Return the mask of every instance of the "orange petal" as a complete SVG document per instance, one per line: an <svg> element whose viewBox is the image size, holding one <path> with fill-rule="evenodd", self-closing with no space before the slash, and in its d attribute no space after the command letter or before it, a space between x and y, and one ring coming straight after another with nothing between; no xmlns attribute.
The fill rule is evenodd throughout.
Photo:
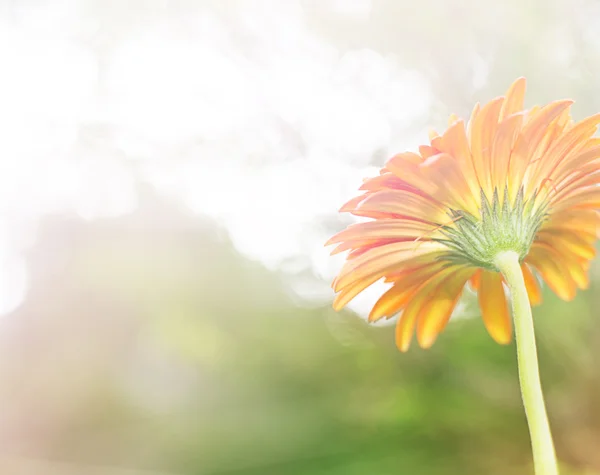
<svg viewBox="0 0 600 475"><path fill-rule="evenodd" d="M434 192L437 188L436 184L431 182L427 177L423 175L419 167L424 158L417 154L411 153L402 153L396 155L387 161L386 168L388 170L396 176L418 189L430 194Z"/></svg>
<svg viewBox="0 0 600 475"><path fill-rule="evenodd" d="M428 145L423 145L419 146L419 151L421 155L424 159L426 159L434 155L436 155L440 153L441 152L437 149Z"/></svg>
<svg viewBox="0 0 600 475"><path fill-rule="evenodd" d="M554 232L550 232L546 230L543 230L537 233L536 241L542 242L552 247L562 254L572 254L583 259L590 260L594 258L597 253L593 244L588 242L582 237L578 236L572 232L557 230Z"/></svg>
<svg viewBox="0 0 600 475"><path fill-rule="evenodd" d="M437 222L445 215L445 210L440 205L417 194L403 190L386 190L373 193L359 205L358 209L361 210L390 213L394 215L404 216L417 217L424 221Z"/></svg>
<svg viewBox="0 0 600 475"><path fill-rule="evenodd" d="M493 187L489 171L489 166L492 148L492 143L498 123L498 119L504 98L498 97L483 106L474 119L471 128L471 149L474 166L482 188L488 197L492 197Z"/></svg>
<svg viewBox="0 0 600 475"><path fill-rule="evenodd" d="M548 177L552 177L555 170L563 160L568 160L569 155L573 156L578 155L580 150L584 149L588 139L595 133L597 128L600 123L600 114L596 114L583 120L567 130L559 137L557 137L544 155L544 159L540 161L536 171L532 178L531 188L536 188L541 179Z"/></svg>
<svg viewBox="0 0 600 475"><path fill-rule="evenodd" d="M471 115L467 124L467 137L469 141L471 140L473 127L475 122L476 118L480 112L481 108L480 103L476 103L472 111Z"/></svg>
<svg viewBox="0 0 600 475"><path fill-rule="evenodd" d="M473 178L469 180L473 186L472 191L465 175L465 169L457 164L456 158L448 153L443 152L430 157L423 163L421 167L423 171L433 183L445 184L433 194L434 199L439 196L447 206L459 208L474 214L479 210L479 203L475 198L478 194L477 184Z"/></svg>
<svg viewBox="0 0 600 475"><path fill-rule="evenodd" d="M383 239L348 240L337 245L330 253L332 256L348 250L353 250L348 254L347 259L353 259L373 248L397 242L415 242L418 237L408 238Z"/></svg>
<svg viewBox="0 0 600 475"><path fill-rule="evenodd" d="M597 186L600 182L600 167L598 163L592 163L583 167L568 177L568 180L564 180L555 186L556 192L555 194L551 196L551 204L559 202L575 193L582 188L586 188L592 185Z"/></svg>
<svg viewBox="0 0 600 475"><path fill-rule="evenodd" d="M516 114L508 117L498 125L494 139L493 146L492 159L490 165L492 181L497 187L503 188L507 178L509 161L512 150L521 128L523 118L523 114Z"/></svg>
<svg viewBox="0 0 600 475"><path fill-rule="evenodd" d="M562 178L564 174L569 175L575 170L576 170L600 158L600 144L596 140L598 139L590 139L586 147L573 156L570 157L559 165L555 174L556 178Z"/></svg>
<svg viewBox="0 0 600 475"><path fill-rule="evenodd" d="M369 240L388 239L405 238L409 237L417 238L436 229L436 227L428 223L413 220L393 219L388 220L372 221L351 225L328 240L326 245L353 240L365 241Z"/></svg>
<svg viewBox="0 0 600 475"><path fill-rule="evenodd" d="M568 197L556 203L553 208L553 211L558 212L569 208L578 209L596 209L600 208L600 188L596 186L592 186L580 189L573 193Z"/></svg>
<svg viewBox="0 0 600 475"><path fill-rule="evenodd" d="M382 277L392 272L405 265L405 260L430 253L444 251L444 245L434 242L423 242L415 244L412 240L409 242L397 242L377 247L369 250L363 254L353 259L347 260L340 271L336 291L342 290L342 288L354 281L365 278L374 273L378 274Z"/></svg>
<svg viewBox="0 0 600 475"><path fill-rule="evenodd" d="M338 311L346 305L361 292L379 280L383 278L390 269L393 270L406 266L407 261L399 260L367 274L358 276L351 274L341 277L341 273L332 284L334 291L339 292L336 296L332 305L334 310Z"/></svg>
<svg viewBox="0 0 600 475"><path fill-rule="evenodd" d="M350 200L343 205L339 210L339 212L345 212L350 211L356 208L356 207L369 195L365 193L365 194L355 197Z"/></svg>
<svg viewBox="0 0 600 475"><path fill-rule="evenodd" d="M505 100L501 109L499 117L500 121L509 116L523 110L524 97L526 89L526 79L522 77L514 81L507 92Z"/></svg>
<svg viewBox="0 0 600 475"><path fill-rule="evenodd" d="M568 273L575 285L581 289L587 289L589 285L588 268L588 260L582 258L573 253L570 248L567 248L560 250L554 245L559 241L555 240L551 245L542 242L536 241L534 250L542 249L547 251L547 257L553 260L554 263Z"/></svg>
<svg viewBox="0 0 600 475"><path fill-rule="evenodd" d="M442 137L440 150L449 154L455 158L455 162L462 164L463 166L466 178L470 179L474 177L474 171L472 168L471 153L469 144L466 133L464 121L463 120L459 120L454 123L449 128Z"/></svg>
<svg viewBox="0 0 600 475"><path fill-rule="evenodd" d="M335 298L333 302L332 306L335 311L339 311L351 301L355 297L361 292L381 278L381 277L372 276L371 278L367 279L359 280L354 282L350 285L346 286ZM337 284L339 279L336 279L333 284L335 287Z"/></svg>
<svg viewBox="0 0 600 475"><path fill-rule="evenodd" d="M478 269L473 275L470 279L469 282L470 285L473 290L476 291L479 289L481 278L481 273L482 273L481 269Z"/></svg>
<svg viewBox="0 0 600 475"><path fill-rule="evenodd" d="M368 318L370 322L374 322L386 316L389 317L401 310L419 287L437 273L443 269L445 263L437 261L433 262L416 269L408 269L402 278L398 279L391 288L382 295L376 303L370 313Z"/></svg>
<svg viewBox="0 0 600 475"><path fill-rule="evenodd" d="M423 306L418 315L417 320L417 339L421 347L426 349L432 346L440 332L445 328L459 299L465 284L468 279L473 273L475 269L463 269L446 278L432 293L433 293L427 304Z"/></svg>
<svg viewBox="0 0 600 475"><path fill-rule="evenodd" d="M521 268L530 302L531 306L539 305L542 301L542 295L540 287L537 279L527 264L521 264Z"/></svg>
<svg viewBox="0 0 600 475"><path fill-rule="evenodd" d="M391 173L387 172L385 173L365 180L359 189L373 192L374 191L379 191L385 189L402 189L412 191L416 193L420 192L418 189Z"/></svg>
<svg viewBox="0 0 600 475"><path fill-rule="evenodd" d="M501 274L485 270L482 273L480 287L478 292L480 309L481 307L483 321L488 332L497 343L506 344L510 342L512 334L512 328L509 311L503 286Z"/></svg>
<svg viewBox="0 0 600 475"><path fill-rule="evenodd" d="M567 100L553 102L538 110L532 109L528 117L514 146L509 163L509 184L511 188L511 197L514 198L522 183L525 172L530 164L534 159L539 158L535 154L544 138L548 138L548 125L569 108L573 101Z"/></svg>
<svg viewBox="0 0 600 475"><path fill-rule="evenodd" d="M549 220L543 224L542 229L554 232L561 232L566 230L577 233L581 236L583 233L595 238L591 241L594 242L600 231L600 215L596 210L572 209L567 209L560 212L554 212L550 215Z"/></svg>
<svg viewBox="0 0 600 475"><path fill-rule="evenodd" d="M418 315L430 296L432 291L453 271L449 269L444 269L423 284L417 290L399 318L396 325L395 337L396 345L400 351L405 352L409 349Z"/></svg>
<svg viewBox="0 0 600 475"><path fill-rule="evenodd" d="M439 256L441 245L436 243L422 243L421 248L414 251L399 251L388 253L383 253L377 248L354 259L347 261L334 283L334 291L339 292L333 303L334 310L339 310L363 290L390 273L403 269L412 262L420 257L434 259ZM394 247L404 243L396 243L383 247ZM433 251L429 244L434 244L437 251ZM374 257L369 254L378 252Z"/></svg>
<svg viewBox="0 0 600 475"><path fill-rule="evenodd" d="M525 260L537 270L543 279L558 297L566 301L570 301L576 296L576 284L573 280L568 270L560 261L556 260L552 254L545 252L535 245L534 245Z"/></svg>

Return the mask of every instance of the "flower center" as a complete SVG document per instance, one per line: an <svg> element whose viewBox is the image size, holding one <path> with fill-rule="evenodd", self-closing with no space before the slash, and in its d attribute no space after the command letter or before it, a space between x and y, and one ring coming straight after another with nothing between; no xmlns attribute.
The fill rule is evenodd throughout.
<svg viewBox="0 0 600 475"><path fill-rule="evenodd" d="M476 216L462 210L450 209L448 213L453 221L451 225L442 226L441 232L446 237L438 240L443 243L451 250L445 259L458 263L472 265L493 270L497 270L493 260L500 252L511 251L516 252L521 260L527 255L537 232L547 215L547 205L535 203L536 195L525 201L522 187L512 204L507 189L504 190L503 199L499 198L498 189L494 190L491 202L482 190L481 199L480 216Z"/></svg>

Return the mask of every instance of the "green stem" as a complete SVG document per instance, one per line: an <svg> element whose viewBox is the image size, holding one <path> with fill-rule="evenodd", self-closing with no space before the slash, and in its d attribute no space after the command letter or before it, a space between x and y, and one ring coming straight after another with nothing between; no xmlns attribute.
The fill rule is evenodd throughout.
<svg viewBox="0 0 600 475"><path fill-rule="evenodd" d="M540 381L534 329L532 314L524 279L520 266L518 253L507 251L497 255L495 261L496 266L504 276L511 292L512 303L517 349L517 355L522 398L530 431L535 471L535 475L558 475L558 467Z"/></svg>

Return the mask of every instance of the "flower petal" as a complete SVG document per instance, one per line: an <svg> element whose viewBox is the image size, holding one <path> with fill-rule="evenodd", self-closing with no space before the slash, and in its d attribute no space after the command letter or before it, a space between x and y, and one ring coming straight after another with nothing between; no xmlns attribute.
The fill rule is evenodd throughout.
<svg viewBox="0 0 600 475"><path fill-rule="evenodd" d="M396 345L400 351L405 352L409 349L419 313L430 297L432 291L453 271L449 269L444 269L420 286L413 296L403 312L398 319L396 326L395 337Z"/></svg>
<svg viewBox="0 0 600 475"><path fill-rule="evenodd" d="M556 230L554 233L547 230L543 230L538 233L536 240L538 242L543 243L555 249L561 254L571 254L589 261L594 258L596 254L596 251L593 243L586 242L585 238L576 235L575 233L562 230Z"/></svg>
<svg viewBox="0 0 600 475"><path fill-rule="evenodd" d="M386 272L390 272L398 267L402 267L408 259L429 253L443 250L443 245L435 242L424 242L415 244L413 241L408 242L397 242L380 246L369 250L356 258L347 260L340 272L335 291L341 290L346 285L353 281L362 279L374 273L380 273L382 278Z"/></svg>
<svg viewBox="0 0 600 475"><path fill-rule="evenodd" d="M544 137L548 138L548 125L566 111L573 101L568 100L552 102L538 111L532 110L529 115L513 148L509 162L509 166L508 181L511 192L511 197L515 197L519 188L520 188L526 171L531 161L537 158L536 154L540 145L543 141Z"/></svg>
<svg viewBox="0 0 600 475"><path fill-rule="evenodd" d="M537 270L543 279L553 291L557 295L562 299L566 301L571 301L575 296L577 287L568 270L561 262L556 260L553 256L541 250L534 245L525 260Z"/></svg>
<svg viewBox="0 0 600 475"><path fill-rule="evenodd" d="M446 214L440 204L416 194L405 190L386 190L372 193L358 206L357 210L366 211L383 212L398 216L407 216L419 218L428 222L437 222Z"/></svg>
<svg viewBox="0 0 600 475"><path fill-rule="evenodd" d="M481 281L478 293L480 306L485 327L494 340L501 344L507 344L511 341L512 333L512 328L508 306L502 282L502 277L500 273L484 270L481 277Z"/></svg>
<svg viewBox="0 0 600 475"><path fill-rule="evenodd" d="M463 289L469 277L473 274L475 270L471 268L459 270L444 280L432 293L433 294L426 304L422 308L417 317L417 339L421 347L426 349L432 346L440 332L445 328L457 303L460 298Z"/></svg>
<svg viewBox="0 0 600 475"><path fill-rule="evenodd" d="M526 79L522 77L514 81L507 92L506 96L501 109L499 117L500 121L513 114L517 113L523 109L524 97L526 89Z"/></svg>
<svg viewBox="0 0 600 475"><path fill-rule="evenodd" d="M474 165L481 187L489 199L492 195L493 191L493 186L491 179L489 166L492 147L492 143L494 138L500 112L504 99L505 98L499 97L484 105L474 119L471 128L471 151Z"/></svg>
<svg viewBox="0 0 600 475"><path fill-rule="evenodd" d="M537 280L537 279L527 264L521 263L521 268L530 302L531 305L534 306L539 305L542 301L542 296L541 289Z"/></svg>
<svg viewBox="0 0 600 475"><path fill-rule="evenodd" d="M506 183L509 162L512 150L520 132L523 121L523 114L516 114L506 118L498 127L493 142L493 148L492 155L493 159L490 163L490 170L492 182L497 187L503 188L502 184Z"/></svg>
<svg viewBox="0 0 600 475"><path fill-rule="evenodd" d="M385 317L390 317L400 311L421 285L443 269L445 263L437 261L432 262L416 269L408 269L404 272L403 276L396 281L391 288L382 295L376 303L369 315L369 321L373 322Z"/></svg>
<svg viewBox="0 0 600 475"><path fill-rule="evenodd" d="M400 219L391 219L387 220L373 221L351 225L328 240L326 245L353 240L364 241L375 239L404 238L411 237L415 239L421 237L425 234L430 233L437 228L431 224L419 221Z"/></svg>
<svg viewBox="0 0 600 475"><path fill-rule="evenodd" d="M469 280L469 283L472 289L476 292L479 289L481 278L482 269L478 269Z"/></svg>

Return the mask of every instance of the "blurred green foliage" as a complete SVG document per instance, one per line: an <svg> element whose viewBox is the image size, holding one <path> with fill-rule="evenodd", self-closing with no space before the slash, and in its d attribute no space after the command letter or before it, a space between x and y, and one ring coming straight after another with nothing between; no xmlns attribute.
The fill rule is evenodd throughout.
<svg viewBox="0 0 600 475"><path fill-rule="evenodd" d="M15 453L82 464L140 467L165 473L219 475L299 474L531 474L529 441L517 383L514 347L497 346L486 333L471 296L466 296L465 317L456 319L429 352L414 348L407 354L398 353L393 342L393 326L369 326L351 313L335 313L327 306L300 306L279 276L238 255L215 223L191 219L174 208L150 202L133 216L89 225L67 220L48 224L30 257L33 289L26 305L5 320L0 346L3 405L11 415L1 428ZM600 331L595 320L596 285L567 305L546 291L544 304L535 311L544 383L559 455L571 468L599 468L597 448L600 444L600 388L597 367Z"/></svg>

